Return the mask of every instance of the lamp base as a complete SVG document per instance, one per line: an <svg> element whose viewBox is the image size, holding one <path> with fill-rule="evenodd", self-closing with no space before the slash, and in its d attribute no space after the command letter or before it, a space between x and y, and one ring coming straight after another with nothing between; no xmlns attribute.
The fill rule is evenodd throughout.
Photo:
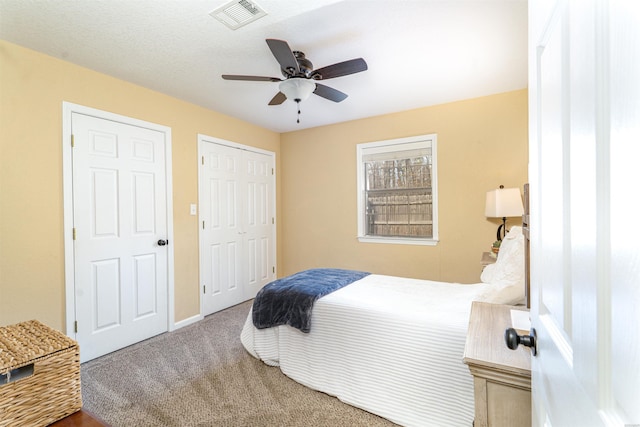
<svg viewBox="0 0 640 427"><path fill-rule="evenodd" d="M497 230L496 240L501 241L504 237L506 234L506 217L503 217L503 224L500 225Z"/></svg>

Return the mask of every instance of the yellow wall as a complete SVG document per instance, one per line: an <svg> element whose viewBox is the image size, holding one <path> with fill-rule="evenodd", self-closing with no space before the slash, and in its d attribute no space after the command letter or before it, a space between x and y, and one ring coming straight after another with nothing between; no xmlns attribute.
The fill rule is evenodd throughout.
<svg viewBox="0 0 640 427"><path fill-rule="evenodd" d="M493 242L498 222L483 217L485 192L500 185L520 186L527 180L527 92L518 91L281 135L141 87L2 41L0 41L0 326L34 318L63 331L65 309L62 171L62 101L66 101L172 127L175 276L175 321L181 321L199 313L197 217L189 215L189 203L197 203L197 133L201 133L276 152L278 273L282 276L306 268L320 266L356 268L384 274L463 282L478 282L480 254ZM356 236L356 143L424 134L438 133L440 243L434 247L358 243Z"/></svg>
<svg viewBox="0 0 640 427"><path fill-rule="evenodd" d="M527 138L527 90L517 91L334 125L283 134L281 139L282 197L283 275L314 267L339 267L360 269L376 273L463 283L479 283L481 252L488 250L500 221L484 218L485 193L501 184L507 187L521 187L527 180L528 147ZM356 143L435 133L438 139L439 242L437 246L395 245L357 242ZM521 224L520 220L510 219L510 224Z"/></svg>
<svg viewBox="0 0 640 427"><path fill-rule="evenodd" d="M62 147L62 102L66 101L167 126L172 129L172 150L175 286L175 320L179 321L199 314L198 232L197 217L189 215L189 203L197 203L197 134L200 133L276 152L277 165L280 154L278 134L247 123L176 99L0 40L0 326L34 318L57 329L64 330L65 291L64 274Z"/></svg>

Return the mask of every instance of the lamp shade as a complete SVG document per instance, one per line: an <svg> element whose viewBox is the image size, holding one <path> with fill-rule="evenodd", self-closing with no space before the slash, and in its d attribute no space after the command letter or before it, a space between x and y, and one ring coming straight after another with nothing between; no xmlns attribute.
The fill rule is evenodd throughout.
<svg viewBox="0 0 640 427"><path fill-rule="evenodd" d="M501 188L486 192L486 199L485 216L500 218L521 216L524 212L520 190L517 188Z"/></svg>
<svg viewBox="0 0 640 427"><path fill-rule="evenodd" d="M289 99L299 102L307 99L316 88L316 84L312 81L305 78L293 77L281 82L279 86L280 91Z"/></svg>

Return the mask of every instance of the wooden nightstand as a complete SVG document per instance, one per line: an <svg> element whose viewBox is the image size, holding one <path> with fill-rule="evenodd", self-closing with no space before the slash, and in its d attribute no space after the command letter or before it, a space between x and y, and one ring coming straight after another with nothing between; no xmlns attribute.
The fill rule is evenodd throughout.
<svg viewBox="0 0 640 427"><path fill-rule="evenodd" d="M506 347L503 331L511 326L511 317L510 310L515 307L479 302L473 302L471 310L468 332L465 348L464 360L474 378L475 416L474 427L510 427L531 425L531 356L529 348L521 346L514 351Z"/></svg>

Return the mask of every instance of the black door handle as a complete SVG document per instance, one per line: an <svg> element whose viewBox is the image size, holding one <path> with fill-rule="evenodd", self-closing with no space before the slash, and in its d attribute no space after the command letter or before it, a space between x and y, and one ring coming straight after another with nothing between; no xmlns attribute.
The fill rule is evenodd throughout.
<svg viewBox="0 0 640 427"><path fill-rule="evenodd" d="M531 354L536 357L537 351L537 336L535 328L531 328L530 335L518 335L516 330L513 328L509 328L505 330L505 341L508 348L512 350L516 350L520 344L527 347L531 347Z"/></svg>
<svg viewBox="0 0 640 427"><path fill-rule="evenodd" d="M159 239L157 243L158 245L159 246L164 246L169 244L168 240L166 240L160 239L160 241Z"/></svg>

